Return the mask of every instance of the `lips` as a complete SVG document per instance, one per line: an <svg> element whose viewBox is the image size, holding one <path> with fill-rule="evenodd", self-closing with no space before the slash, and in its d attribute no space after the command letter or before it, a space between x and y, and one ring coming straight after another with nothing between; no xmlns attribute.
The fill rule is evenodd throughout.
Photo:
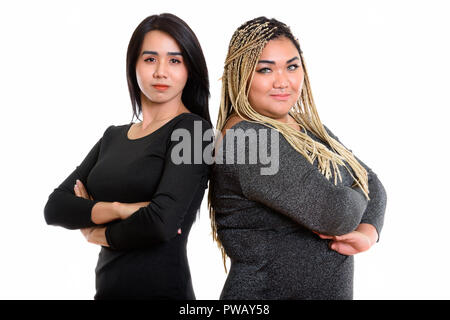
<svg viewBox="0 0 450 320"><path fill-rule="evenodd" d="M290 94L286 94L285 93L281 94L273 94L270 96L277 100L288 100L290 96Z"/></svg>
<svg viewBox="0 0 450 320"><path fill-rule="evenodd" d="M160 91L164 91L168 89L169 86L167 85L160 84L156 84L152 86L154 87L154 88Z"/></svg>

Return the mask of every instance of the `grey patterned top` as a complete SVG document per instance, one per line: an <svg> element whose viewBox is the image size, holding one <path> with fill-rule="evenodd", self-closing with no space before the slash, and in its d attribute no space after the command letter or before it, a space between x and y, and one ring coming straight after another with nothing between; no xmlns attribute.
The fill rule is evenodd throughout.
<svg viewBox="0 0 450 320"><path fill-rule="evenodd" d="M380 234L383 223L387 199L385 189L375 173L358 159L369 173L369 202L360 189L352 189L353 179L344 167L339 167L343 182L334 183L334 176L329 181L318 171L317 160L312 164L292 147L282 135L270 136L274 129L244 120L229 129L255 130L259 138L266 128L269 155L271 151L271 143L278 140L279 160L278 171L272 175L261 175L261 169L269 167L258 157L257 163L231 163L225 158L242 156L243 150L239 150L237 140L226 134L222 140L223 152L218 154L212 170L212 178L210 186L213 190L212 202L216 212L218 235L231 261L231 267L220 298L225 299L353 299L353 256L342 255L328 248L329 240L321 239L310 230L331 235L341 235L352 231L361 223L371 223ZM245 155L254 145L262 149L262 140L245 139ZM316 141L323 142L313 134L308 133ZM330 130L325 127L330 135L338 140ZM234 141L227 144L227 138Z"/></svg>

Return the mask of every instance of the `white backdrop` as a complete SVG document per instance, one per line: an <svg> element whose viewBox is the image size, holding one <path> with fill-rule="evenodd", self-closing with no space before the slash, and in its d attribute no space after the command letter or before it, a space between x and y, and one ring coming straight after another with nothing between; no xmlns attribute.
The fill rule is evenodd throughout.
<svg viewBox="0 0 450 320"><path fill-rule="evenodd" d="M135 27L147 16L170 11L185 20L198 36L208 63L211 87L210 111L214 125L217 117L223 63L232 33L241 23L261 15L276 18L288 24L299 39L306 61L316 103L323 122L360 158L378 174L389 195L384 228L379 241L370 251L355 256L355 299L449 299L450 263L447 230L450 222L448 204L448 128L450 56L448 6L447 1L262 1L110 1L2 1L0 5L0 68L1 144L0 189L2 208L0 227L0 299L92 299L95 293L95 267L100 247L86 242L80 232L45 225L43 210L48 196L80 162L110 124L125 124L131 120L131 108L125 79L125 59L128 42ZM197 299L218 299L226 277L219 252L212 240L205 196L201 209L201 216L192 229L188 245L188 254Z"/></svg>

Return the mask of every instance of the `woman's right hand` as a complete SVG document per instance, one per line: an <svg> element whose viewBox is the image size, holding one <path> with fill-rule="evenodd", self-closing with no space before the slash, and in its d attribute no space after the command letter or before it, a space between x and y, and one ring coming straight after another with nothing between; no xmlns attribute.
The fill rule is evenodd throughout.
<svg viewBox="0 0 450 320"><path fill-rule="evenodd" d="M113 205L116 209L119 215L120 219L124 220L128 218L142 207L144 207L151 203L149 202L128 203L126 203L114 202ZM181 234L181 228L177 230L178 234Z"/></svg>
<svg viewBox="0 0 450 320"><path fill-rule="evenodd" d="M118 215L122 220L126 219L142 207L148 206L147 205L151 202L145 202L129 203L113 202L113 205L118 214Z"/></svg>
<svg viewBox="0 0 450 320"><path fill-rule="evenodd" d="M373 243L370 239L369 236L362 232L357 229L349 233L343 235L337 236L331 236L312 231L316 234L322 239L332 240L329 244L329 248L343 255L349 256L369 250Z"/></svg>

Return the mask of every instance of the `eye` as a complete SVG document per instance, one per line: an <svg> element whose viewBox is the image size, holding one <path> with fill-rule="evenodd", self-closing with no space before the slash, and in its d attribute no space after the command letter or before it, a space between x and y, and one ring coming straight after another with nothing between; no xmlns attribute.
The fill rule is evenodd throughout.
<svg viewBox="0 0 450 320"><path fill-rule="evenodd" d="M150 57L143 60L145 61L154 62L155 60L155 58L154 57Z"/></svg>
<svg viewBox="0 0 450 320"><path fill-rule="evenodd" d="M169 62L176 64L181 63L181 61L175 58L173 58L169 60L171 61Z"/></svg>
<svg viewBox="0 0 450 320"><path fill-rule="evenodd" d="M264 68L262 68L256 71L259 73L267 73L271 72L271 69L266 67Z"/></svg>
<svg viewBox="0 0 450 320"><path fill-rule="evenodd" d="M288 70L293 71L299 68L299 65L297 64L292 64L294 65L289 65L288 68Z"/></svg>

